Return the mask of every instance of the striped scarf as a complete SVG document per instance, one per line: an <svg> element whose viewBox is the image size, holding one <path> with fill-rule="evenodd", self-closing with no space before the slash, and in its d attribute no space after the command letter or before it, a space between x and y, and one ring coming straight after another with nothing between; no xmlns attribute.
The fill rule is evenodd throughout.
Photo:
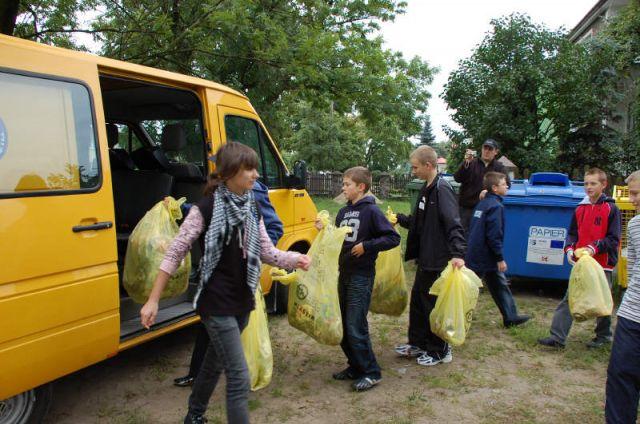
<svg viewBox="0 0 640 424"><path fill-rule="evenodd" d="M219 262L224 246L229 246L236 226L239 244L247 261L247 283L254 294L259 281L261 266L260 255L261 251L258 213L252 189L243 195L238 195L228 190L227 186L223 182L213 194L213 206L212 217L204 239L204 253L201 259L200 266L201 271L199 285L193 303L195 309L201 293Z"/></svg>

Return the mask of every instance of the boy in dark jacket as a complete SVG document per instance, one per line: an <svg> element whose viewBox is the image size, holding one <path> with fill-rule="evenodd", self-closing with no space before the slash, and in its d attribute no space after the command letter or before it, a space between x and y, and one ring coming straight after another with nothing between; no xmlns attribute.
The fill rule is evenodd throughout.
<svg viewBox="0 0 640 424"><path fill-rule="evenodd" d="M401 238L375 203L373 196L365 196L371 185L372 179L370 171L363 167L355 167L347 170L343 178L343 192L348 202L346 206L339 211L336 217L336 226L349 226L353 231L345 237L339 259L339 280L338 289L343 328L343 338L340 344L348 362L347 368L332 375L335 380L356 380L352 386L355 391L368 390L380 382L381 372L373 351L369 334L367 318L375 274L375 264L378 252L391 249L399 245ZM316 221L316 227L321 228L321 224Z"/></svg>
<svg viewBox="0 0 640 424"><path fill-rule="evenodd" d="M610 287L612 283L612 272L617 262L621 230L621 215L613 199L606 196L603 192L607 185L607 176L605 172L597 168L591 168L586 173L584 179L584 187L586 196L576 209L572 217L565 248L568 262L573 266L576 260L573 252L579 248L586 248L586 252L592 256L603 268ZM573 321L569 308L567 294L554 311L549 337L537 341L543 345L563 349ZM587 343L587 347L596 348L612 343L611 325L611 316L596 318L595 337Z"/></svg>
<svg viewBox="0 0 640 424"><path fill-rule="evenodd" d="M418 364L428 366L451 362L452 358L451 350L446 342L431 332L429 316L435 305L437 297L429 294L430 288L450 261L454 267L463 267L466 246L463 229L460 221L456 197L450 184L439 176L437 170L437 154L430 146L419 146L410 156L412 172L417 178L425 180L412 214L408 216L401 214L397 215L398 223L409 230L407 240L405 260L416 260L417 268L414 285L411 292L408 343L396 346L395 350L397 354L407 357L417 357Z"/></svg>
<svg viewBox="0 0 640 424"><path fill-rule="evenodd" d="M504 213L503 198L508 190L507 180L504 174L496 172L488 172L484 177L483 186L487 193L485 197L476 207L471 219L468 237L468 247L465 259L466 266L479 275L483 277L494 301L502 314L504 326L508 327L523 324L531 318L526 315L518 315L515 301L509 287L504 273L507 267L503 254L504 226Z"/></svg>

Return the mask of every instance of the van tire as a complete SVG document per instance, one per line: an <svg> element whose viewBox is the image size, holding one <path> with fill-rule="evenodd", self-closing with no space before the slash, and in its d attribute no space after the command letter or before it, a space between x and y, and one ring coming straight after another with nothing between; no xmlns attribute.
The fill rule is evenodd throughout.
<svg viewBox="0 0 640 424"><path fill-rule="evenodd" d="M53 392L53 383L48 383L0 402L0 424L40 424L48 412L52 402Z"/></svg>
<svg viewBox="0 0 640 424"><path fill-rule="evenodd" d="M288 303L288 297L289 287L278 282L274 282L272 288L274 292L275 303L274 308L274 315L282 315L287 313Z"/></svg>

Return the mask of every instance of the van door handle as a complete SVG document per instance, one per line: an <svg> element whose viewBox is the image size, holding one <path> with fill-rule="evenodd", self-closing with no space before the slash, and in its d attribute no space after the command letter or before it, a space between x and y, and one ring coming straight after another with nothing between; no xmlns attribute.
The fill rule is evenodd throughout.
<svg viewBox="0 0 640 424"><path fill-rule="evenodd" d="M90 231L108 229L112 227L113 223L109 221L104 221L106 222L98 222L94 224L88 225L80 225L72 227L72 231L75 233L86 231Z"/></svg>

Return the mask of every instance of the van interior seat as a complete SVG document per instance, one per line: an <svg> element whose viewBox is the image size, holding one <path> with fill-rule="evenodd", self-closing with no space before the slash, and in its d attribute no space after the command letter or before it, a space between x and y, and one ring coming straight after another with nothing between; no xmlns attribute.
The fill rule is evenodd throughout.
<svg viewBox="0 0 640 424"><path fill-rule="evenodd" d="M167 172L169 169L169 162L164 152L160 146L145 146L134 150L131 154L133 161L138 168L142 170L149 170Z"/></svg>
<svg viewBox="0 0 640 424"><path fill-rule="evenodd" d="M131 170L135 169L134 163L127 151L121 148L115 148L114 146L118 144L119 140L119 134L117 126L111 122L106 124L107 137L109 149L109 154L110 164L112 169L126 169Z"/></svg>
<svg viewBox="0 0 640 424"><path fill-rule="evenodd" d="M179 152L185 148L187 144L187 138L183 126L180 124L168 124L163 129L161 140L161 145L164 152ZM176 161L169 160L168 161L169 165L168 172L175 177L179 179L184 178L202 178L203 176L199 168L194 163L183 163Z"/></svg>
<svg viewBox="0 0 640 424"><path fill-rule="evenodd" d="M197 202L201 197L205 182L205 178L199 167L192 163L184 163L168 159L169 169L166 171L175 178L173 193L174 198L186 197L188 202L193 203ZM183 125L179 124L169 124L164 127L161 138L161 145L164 152L180 152L187 146L187 138Z"/></svg>

